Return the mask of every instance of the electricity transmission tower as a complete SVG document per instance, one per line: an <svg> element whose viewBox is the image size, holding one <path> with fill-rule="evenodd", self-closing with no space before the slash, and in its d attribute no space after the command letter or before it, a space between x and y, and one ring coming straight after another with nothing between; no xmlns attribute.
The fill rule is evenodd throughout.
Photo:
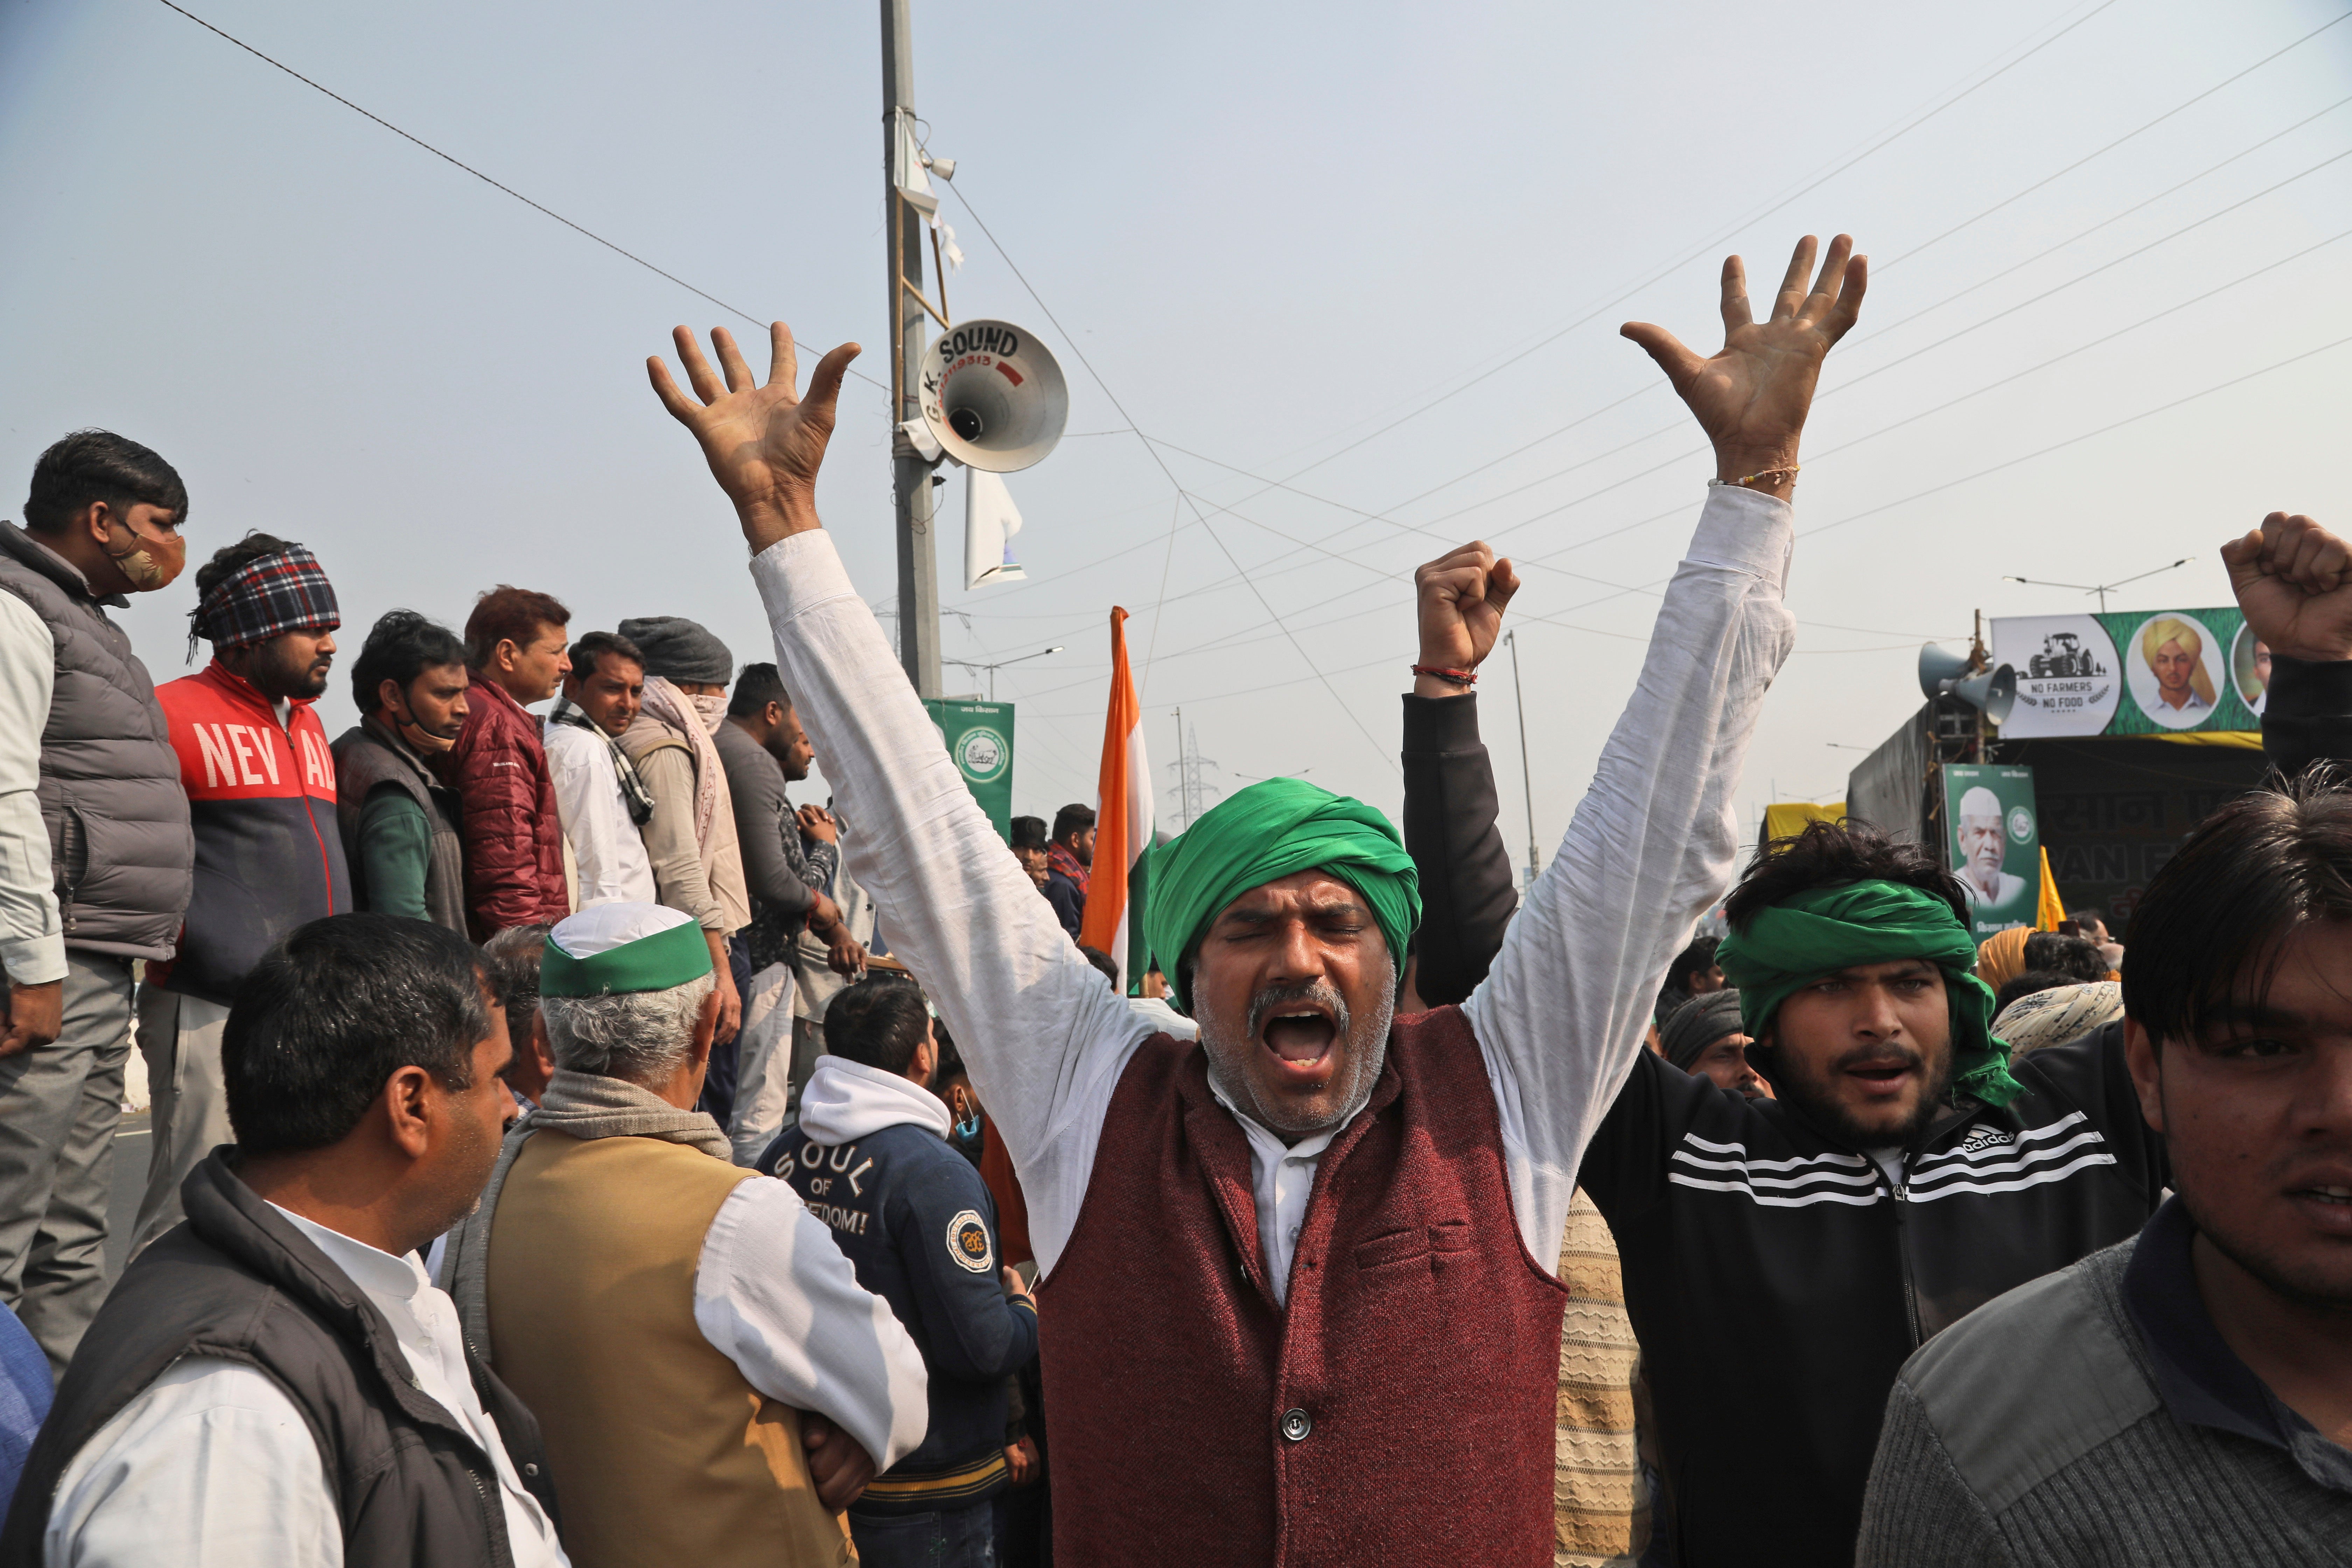
<svg viewBox="0 0 2352 1568"><path fill-rule="evenodd" d="M1213 760L1202 757L1197 751L1197 732L1183 726L1180 708L1175 714L1178 730L1178 760L1165 765L1177 776L1172 793L1178 797L1177 831L1181 832L1207 808L1210 795L1222 795L1222 787L1206 782L1202 770L1222 771Z"/></svg>

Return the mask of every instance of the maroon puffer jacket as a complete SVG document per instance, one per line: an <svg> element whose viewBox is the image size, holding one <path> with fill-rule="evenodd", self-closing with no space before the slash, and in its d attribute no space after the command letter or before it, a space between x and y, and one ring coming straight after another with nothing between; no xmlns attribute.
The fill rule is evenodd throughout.
<svg viewBox="0 0 2352 1568"><path fill-rule="evenodd" d="M484 942L507 927L562 921L569 911L562 827L538 721L493 681L478 679L467 689L468 716L454 748L441 761L441 775L460 795L468 932L474 941Z"/></svg>

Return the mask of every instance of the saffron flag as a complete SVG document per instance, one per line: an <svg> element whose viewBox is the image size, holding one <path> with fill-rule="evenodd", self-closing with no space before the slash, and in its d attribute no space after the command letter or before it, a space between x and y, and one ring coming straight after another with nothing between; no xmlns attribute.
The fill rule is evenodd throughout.
<svg viewBox="0 0 2352 1568"><path fill-rule="evenodd" d="M2034 930L2041 931L2053 931L2066 916L2053 873L2046 846L2040 850L2040 885Z"/></svg>
<svg viewBox="0 0 2352 1568"><path fill-rule="evenodd" d="M1110 613L1112 670L1098 784L1097 836L1081 927L1081 942L1110 955L1118 964L1123 993L1140 982L1143 967L1139 954L1143 900L1149 891L1141 883L1144 853L1152 844L1154 825L1153 793L1138 698L1130 673L1123 628L1129 612L1115 606Z"/></svg>

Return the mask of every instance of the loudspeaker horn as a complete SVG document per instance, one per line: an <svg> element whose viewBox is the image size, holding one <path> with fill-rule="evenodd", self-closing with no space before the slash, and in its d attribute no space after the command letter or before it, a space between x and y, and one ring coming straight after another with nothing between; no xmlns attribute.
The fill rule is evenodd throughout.
<svg viewBox="0 0 2352 1568"><path fill-rule="evenodd" d="M1949 693L1981 711L1996 724L2003 723L2015 704L2018 679L2012 667L2004 663L1970 675L1971 658L1952 653L1931 643L1924 645L1918 657L1917 671L1920 689L1928 699Z"/></svg>
<svg viewBox="0 0 2352 1568"><path fill-rule="evenodd" d="M1952 653L1932 643L1924 644L1918 656L1917 669L1918 684L1924 697L1931 699L1948 689L1948 684L1966 676L1972 662L1968 656Z"/></svg>
<svg viewBox="0 0 2352 1568"><path fill-rule="evenodd" d="M1066 425L1068 389L1055 356L1028 331L1000 321L973 319L945 331L927 348L919 391L921 417L946 455L972 468L1000 474L1036 465L1055 448Z"/></svg>
<svg viewBox="0 0 2352 1568"><path fill-rule="evenodd" d="M1953 695L1980 710L1997 725L2004 722L2014 705L2017 694L2017 677L2011 666L2003 663L1953 684L1950 689Z"/></svg>

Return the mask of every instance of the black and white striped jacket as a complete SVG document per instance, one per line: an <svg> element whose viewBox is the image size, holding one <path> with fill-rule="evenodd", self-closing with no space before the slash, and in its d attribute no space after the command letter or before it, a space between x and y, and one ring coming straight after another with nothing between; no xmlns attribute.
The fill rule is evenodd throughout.
<svg viewBox="0 0 2352 1568"><path fill-rule="evenodd" d="M2167 1179L2160 1141L2145 1125L2126 1069L2119 1022L2081 1041L2024 1056L2011 1068L2027 1091L1999 1111L1963 1099L1904 1153L1898 1183L1862 1151L1828 1140L1780 1100L1748 1100L1644 1054L1587 1152L1580 1181L1610 1222L1619 1244L1627 1304L1654 1394L1683 1563L1830 1563L1849 1557L1882 1413L1898 1370L1914 1349L1978 1305L2137 1232L2158 1202Z"/></svg>
<svg viewBox="0 0 2352 1568"><path fill-rule="evenodd" d="M2001 1111L1962 1100L1906 1152L1897 1184L1862 1151L1829 1140L1777 1100L1748 1101L1643 1052L1586 1152L1579 1180L1610 1222L1619 1246L1627 1308L1639 1340L1668 1490L1661 1507L1683 1568L1851 1563L1867 1476L1891 1387L1911 1351L1980 1303L2135 1234L2157 1206L2167 1180L2160 1140L2145 1125L2125 1067L2119 1023L2081 1041L2029 1054L2011 1067L2027 1091ZM1460 1001L1485 975L1516 904L1489 759L1478 738L1475 696L1427 699L1404 697L1404 834L1427 909L1416 939L1419 994L1431 1005ZM2311 713L2294 731L2302 754L2352 756L2352 668L2276 661L2264 736L2276 762L2285 712Z"/></svg>

